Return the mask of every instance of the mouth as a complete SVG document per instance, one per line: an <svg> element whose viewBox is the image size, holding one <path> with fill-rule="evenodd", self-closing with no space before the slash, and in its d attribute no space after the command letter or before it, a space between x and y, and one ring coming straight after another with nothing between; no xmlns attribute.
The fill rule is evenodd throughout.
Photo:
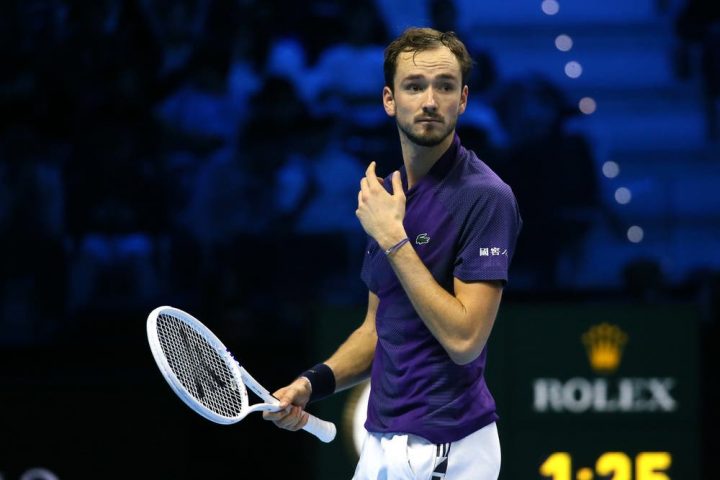
<svg viewBox="0 0 720 480"><path fill-rule="evenodd" d="M415 122L420 123L442 123L442 121L440 118L432 117L422 117L424 118L420 118Z"/></svg>

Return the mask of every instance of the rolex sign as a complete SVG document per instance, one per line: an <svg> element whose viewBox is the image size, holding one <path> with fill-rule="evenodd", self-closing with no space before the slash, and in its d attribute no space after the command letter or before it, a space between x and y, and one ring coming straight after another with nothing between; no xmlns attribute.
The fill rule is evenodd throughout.
<svg viewBox="0 0 720 480"><path fill-rule="evenodd" d="M651 480L699 480L698 458L698 361L697 316L692 308L679 306L655 307L604 304L600 305L557 304L553 305L508 305L501 310L489 348L488 382L498 402L499 422L503 452L504 466L502 478L506 479Z"/></svg>

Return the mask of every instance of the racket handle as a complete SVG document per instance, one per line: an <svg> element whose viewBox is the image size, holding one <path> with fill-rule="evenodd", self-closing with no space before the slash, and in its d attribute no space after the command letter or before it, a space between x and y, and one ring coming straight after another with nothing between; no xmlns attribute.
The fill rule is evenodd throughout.
<svg viewBox="0 0 720 480"><path fill-rule="evenodd" d="M308 420L303 429L315 436L323 442L328 443L334 439L336 435L336 426L330 422L322 420L310 414L309 415Z"/></svg>

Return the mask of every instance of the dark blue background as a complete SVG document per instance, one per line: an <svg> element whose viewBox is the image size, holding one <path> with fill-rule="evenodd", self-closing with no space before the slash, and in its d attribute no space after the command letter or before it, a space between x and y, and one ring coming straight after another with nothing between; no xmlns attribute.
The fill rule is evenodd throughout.
<svg viewBox="0 0 720 480"><path fill-rule="evenodd" d="M363 307L367 294L358 276L365 236L354 214L358 184L366 165L375 159L383 176L401 165L396 129L381 108L383 46L409 25L428 25L459 32L477 63L470 85L470 107L459 123L460 138L515 189L525 224L504 302L618 302L693 305L701 311L702 432L704 465L709 465L718 385L705 366L714 359L720 308L720 122L720 26L717 6L709 0L558 1L390 0L365 1L157 0L15 0L0 6L0 339L0 475L10 480L39 465L64 478L216 478L239 470L268 478L313 478L315 439L273 430L256 416L235 427L219 427L191 415L160 379L143 335L146 315L164 303L190 311L211 327L271 390L320 359L313 344L314 318L325 309ZM360 318L338 318L337 331L349 334ZM573 41L569 51L558 36L565 34Z"/></svg>

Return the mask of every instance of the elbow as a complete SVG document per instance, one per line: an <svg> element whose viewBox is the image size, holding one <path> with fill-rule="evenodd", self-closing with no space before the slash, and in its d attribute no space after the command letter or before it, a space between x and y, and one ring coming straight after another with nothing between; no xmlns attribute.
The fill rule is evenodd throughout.
<svg viewBox="0 0 720 480"><path fill-rule="evenodd" d="M475 360L479 355L479 353L475 354L471 353L449 353L449 357L456 365L463 366L468 364Z"/></svg>
<svg viewBox="0 0 720 480"><path fill-rule="evenodd" d="M482 352L485 342L458 341L453 346L445 348L448 355L454 363L461 366L469 364L478 358Z"/></svg>

